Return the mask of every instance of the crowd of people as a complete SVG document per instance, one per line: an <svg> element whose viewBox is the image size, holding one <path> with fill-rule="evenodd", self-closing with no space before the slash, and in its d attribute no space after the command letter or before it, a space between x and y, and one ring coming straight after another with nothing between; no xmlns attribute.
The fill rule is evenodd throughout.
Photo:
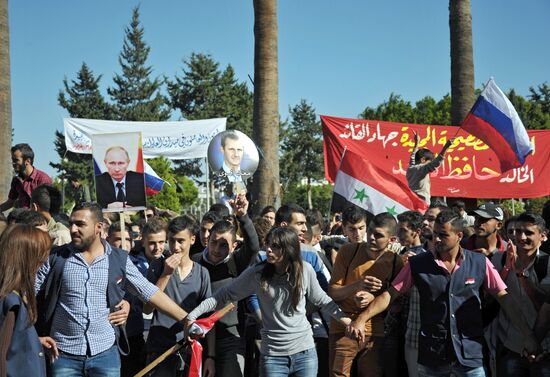
<svg viewBox="0 0 550 377"><path fill-rule="evenodd" d="M501 206L487 201L468 213L464 202L456 201L450 206L425 192L423 197L432 202L426 212L408 211L395 216L389 213L372 214L352 205L328 220L317 210L306 210L293 203L266 207L256 216L250 215L247 195L237 194L226 204L215 204L199 219L190 214L162 214L150 206L131 222L118 213L104 213L98 203L78 201L68 216L61 212L61 195L46 174L33 167L33 150L24 143L11 148L15 173L9 197L0 207L10 211L7 218L0 217L0 376L133 376L175 344L196 337L189 330L195 321L232 302L237 308L217 321L213 329L198 340L203 344L202 371L204 376L240 377L245 376L550 376L550 349L550 257L545 251L547 238L546 220L539 214L525 213L513 217ZM190 349L185 346L150 371L149 376L188 376ZM416 165L432 162L433 155L415 161ZM438 160L424 170L435 169ZM413 178L419 183L426 175Z"/></svg>

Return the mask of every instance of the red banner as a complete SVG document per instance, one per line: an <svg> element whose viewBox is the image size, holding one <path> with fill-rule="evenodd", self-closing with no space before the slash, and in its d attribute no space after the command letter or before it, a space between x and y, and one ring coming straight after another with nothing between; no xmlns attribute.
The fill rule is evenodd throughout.
<svg viewBox="0 0 550 377"><path fill-rule="evenodd" d="M534 146L534 153L526 158L525 166L507 171L504 175L500 173L498 159L494 153L483 141L460 129L453 146L448 151L442 164L431 176L431 196L478 198L531 198L550 195L550 131L544 130L527 131ZM330 182L334 182L344 147L349 149L372 161L378 166L406 181L405 175L414 143L413 131L417 132L421 139L419 147L431 149L437 155L448 139L455 136L458 128L453 126L439 126L377 121L321 116L323 128L324 144L325 176Z"/></svg>

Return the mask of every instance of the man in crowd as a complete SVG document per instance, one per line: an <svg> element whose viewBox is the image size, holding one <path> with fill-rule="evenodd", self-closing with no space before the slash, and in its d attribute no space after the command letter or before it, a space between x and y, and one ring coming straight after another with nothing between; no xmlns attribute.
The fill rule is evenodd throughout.
<svg viewBox="0 0 550 377"><path fill-rule="evenodd" d="M34 167L34 153L31 147L27 144L22 143L16 145L11 148L12 165L16 175L12 179L8 198L4 203L0 204L0 212L3 212L13 207L30 208L31 196L33 190L37 187L43 184L52 185L52 180L48 175Z"/></svg>
<svg viewBox="0 0 550 377"><path fill-rule="evenodd" d="M416 287L412 287L408 295L408 300L404 300L404 308L406 315L402 320L406 320L405 343L404 351L409 377L416 377L418 373L418 335L420 328L419 295ZM405 260L426 251L422 244L421 235L424 222L423 215L416 211L407 211L398 215L398 235L400 243L404 248L401 254L403 255Z"/></svg>
<svg viewBox="0 0 550 377"><path fill-rule="evenodd" d="M506 286L489 260L484 255L460 248L464 225L463 220L451 210L444 210L437 216L434 228L435 249L431 252L422 253L411 258L387 290L380 295L349 325L346 333L362 342L365 338L365 322L384 311L395 298L406 292L414 285L419 290L421 329L419 334L418 375L424 377L441 375L484 376L482 345L483 329L481 306L481 291L485 290L497 298L502 308L520 329L520 344L530 353L536 353L538 344L532 332L522 319L522 314L515 301L506 291Z"/></svg>
<svg viewBox="0 0 550 377"><path fill-rule="evenodd" d="M366 242L350 243L342 246L337 256L331 279L329 294L348 317L355 318L373 300L383 286L388 284L403 266L402 259L390 250L391 244L396 241L396 222L394 217L387 213L382 213L375 216L369 225ZM360 323L361 333L366 337L360 343L345 336L345 328L334 321L331 322L329 339L330 365L330 376L350 376L352 363L357 357L357 367L359 376L383 376L384 315L378 315L371 320Z"/></svg>
<svg viewBox="0 0 550 377"><path fill-rule="evenodd" d="M71 238L69 230L65 225L60 222L56 222L53 216L59 214L62 200L60 191L54 187L49 185L41 185L34 189L31 195L31 208L35 211L40 213L47 219L47 229L50 236L52 238L53 246L59 246L71 242Z"/></svg>
<svg viewBox="0 0 550 377"><path fill-rule="evenodd" d="M458 201L453 202L451 206L451 210L452 209L465 221L465 225L469 227L474 226L475 218L467 213L465 209L465 202L461 200L456 200Z"/></svg>
<svg viewBox="0 0 550 377"><path fill-rule="evenodd" d="M74 208L70 218L72 242L54 250L49 258L39 270L35 283L39 305L39 319L37 323L40 333L48 335L55 340L56 346L51 349L57 358L51 367L52 376L118 375L120 371L119 349L128 351L124 331L117 327L126 321L127 313L118 309L125 289L180 321L188 314L154 286L146 280L127 257L127 252L112 247L101 239L103 216L100 206L94 203L81 203Z"/></svg>
<svg viewBox="0 0 550 377"><path fill-rule="evenodd" d="M464 246L466 249L482 253L490 258L494 253L506 251L507 245L506 241L500 236L499 232L502 227L504 218L503 210L495 204L489 202L480 205L473 213L475 217L475 224L474 226L475 232L466 242Z"/></svg>
<svg viewBox="0 0 550 377"><path fill-rule="evenodd" d="M550 259L548 255L540 252L541 243L546 240L546 225L542 216L525 213L518 216L515 225L515 238L510 240L507 252L498 252L491 258L508 288L509 295L513 297L517 303L517 308L521 315L512 316L512 313L500 310L498 317L498 337L500 345L497 350L497 375L518 377L550 375L550 359L544 357L541 361L534 362L523 357L523 336L522 327L535 328L535 322L544 304L546 296L550 290L550 277L548 273L550 266ZM544 333L536 335L542 343L541 350L547 353L550 349L550 338ZM516 323L521 320L521 326Z"/></svg>

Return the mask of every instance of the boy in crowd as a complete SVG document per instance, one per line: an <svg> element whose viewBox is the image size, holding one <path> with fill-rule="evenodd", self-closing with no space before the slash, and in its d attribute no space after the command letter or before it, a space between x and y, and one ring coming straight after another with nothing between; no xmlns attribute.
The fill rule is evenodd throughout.
<svg viewBox="0 0 550 377"><path fill-rule="evenodd" d="M169 256L162 255L151 262L147 278L176 303L186 311L190 311L211 295L210 278L206 269L200 265L192 261L189 254L191 246L195 241L195 234L198 227L193 219L187 216L173 218L168 225ZM166 350L176 344L178 334L183 331L182 324L163 313L155 310L146 344L148 364L155 359ZM151 372L151 376L169 377L174 376L183 376L183 365L180 361L179 355L173 354ZM213 348L215 348L214 341L215 334L212 332L207 335L208 347L208 355L204 364L204 376L213 376L215 372ZM148 314L152 312L152 307L144 305L144 313Z"/></svg>
<svg viewBox="0 0 550 377"><path fill-rule="evenodd" d="M396 241L396 219L388 213L382 213L375 216L369 225L366 242L350 243L343 246L338 253L334 267L329 290L329 294L348 317L355 318L397 274L403 266L402 259L390 250L391 244ZM384 315L378 315L371 320L360 323L361 333L365 335L364 341L360 343L345 336L345 328L334 321L331 322L329 339L330 365L330 376L345 376L349 377L353 361L357 356L357 367L359 376L382 376L383 372L384 320Z"/></svg>
<svg viewBox="0 0 550 377"><path fill-rule="evenodd" d="M244 194L238 194L230 203L236 216L245 242L241 248L236 249L236 227L225 220L218 221L208 229L207 247L202 253L193 255L192 259L208 270L213 292L228 284L237 277L254 261L259 250L259 241L252 222L247 213L249 204ZM210 350L212 358L215 358L215 368L219 374L229 377L241 377L244 369L244 339L241 338L239 325L244 325L244 318L241 324L236 310L221 318L216 324L215 339L215 350ZM202 230L204 223L204 217L201 226L201 242L203 234Z"/></svg>
<svg viewBox="0 0 550 377"><path fill-rule="evenodd" d="M420 141L419 135L415 132L414 134L415 142L410 159L409 166L406 172L406 176L410 189L414 192L429 205L431 198L431 186L429 174L436 170L442 162L446 152L453 143L454 142L454 138L449 139L446 143L437 157L434 157L434 153L427 148L418 149L418 145Z"/></svg>

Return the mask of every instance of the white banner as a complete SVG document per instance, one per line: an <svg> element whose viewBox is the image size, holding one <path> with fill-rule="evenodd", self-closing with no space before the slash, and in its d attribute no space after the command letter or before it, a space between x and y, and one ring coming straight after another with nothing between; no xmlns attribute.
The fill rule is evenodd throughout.
<svg viewBox="0 0 550 377"><path fill-rule="evenodd" d="M90 135L110 133L133 132L142 132L143 157L147 159L161 156L175 160L207 157L208 146L213 137L226 129L226 118L221 118L187 121L159 122L135 122L65 118L64 123L65 143L68 150L75 153L92 154L92 144Z"/></svg>

